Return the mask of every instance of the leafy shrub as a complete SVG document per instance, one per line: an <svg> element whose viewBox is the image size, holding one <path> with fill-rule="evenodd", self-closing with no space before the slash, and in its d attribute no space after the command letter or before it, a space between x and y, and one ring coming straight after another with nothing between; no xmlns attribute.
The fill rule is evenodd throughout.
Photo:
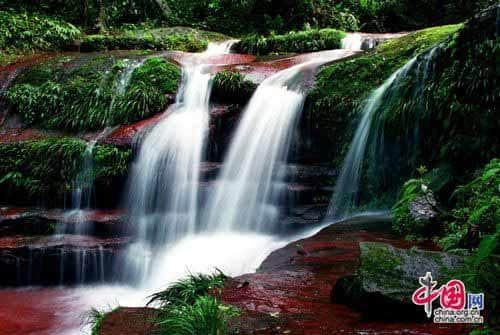
<svg viewBox="0 0 500 335"><path fill-rule="evenodd" d="M129 70L124 62L111 58L101 58L97 57L83 65L65 70L64 62L58 66L52 65L51 70L40 70L48 65L44 64L22 75L5 93L6 100L13 109L19 113L27 124L37 124L43 127L73 130L100 129L109 126L133 122L163 110L167 104L166 94L175 92L180 78L180 69L161 58L149 58L140 66L134 69L127 87L120 87L121 83Z"/></svg>
<svg viewBox="0 0 500 335"><path fill-rule="evenodd" d="M332 29L323 29L319 30L309 30L297 32L292 32L282 35L272 35L268 37L255 35L244 38L233 47L240 52L265 55L270 53L289 52L308 52L340 48L342 38L345 37L345 33Z"/></svg>
<svg viewBox="0 0 500 335"><path fill-rule="evenodd" d="M0 144L0 184L2 188L0 200L7 200L11 203L18 199L25 201L43 198L58 200L67 192L71 190L71 186L80 169L85 152L86 146L85 142L74 138L49 138L49 139ZM131 155L131 150L105 145L98 145L94 152L95 168L94 173L96 181L108 180L112 178L125 176Z"/></svg>
<svg viewBox="0 0 500 335"><path fill-rule="evenodd" d="M58 19L39 14L23 13L15 13L4 11L0 11L0 49L41 50L52 50L60 48L70 43L74 40L81 34L80 30L71 24Z"/></svg>
<svg viewBox="0 0 500 335"><path fill-rule="evenodd" d="M248 80L245 79L244 75L237 72L227 71L222 71L215 74L211 100L213 101L226 102L231 102L243 104L249 100L255 90L257 85Z"/></svg>

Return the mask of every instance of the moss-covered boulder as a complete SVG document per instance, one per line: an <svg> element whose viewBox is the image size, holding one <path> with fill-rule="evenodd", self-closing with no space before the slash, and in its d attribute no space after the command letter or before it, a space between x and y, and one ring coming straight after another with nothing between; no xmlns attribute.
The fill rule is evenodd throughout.
<svg viewBox="0 0 500 335"><path fill-rule="evenodd" d="M131 53L133 54L104 54L100 55L61 57L36 65L20 75L4 94L12 111L21 115L23 121L28 125L36 125L44 128L72 130L76 131L96 129L137 121L164 110L169 101L168 96L176 92L181 76L180 69L162 58Z"/></svg>
<svg viewBox="0 0 500 335"><path fill-rule="evenodd" d="M354 307L367 315L381 317L409 319L422 319L426 315L421 307L413 304L411 298L414 291L419 287L419 277L425 276L426 272L430 272L439 285L450 271L462 265L462 258L446 253L420 250L415 248L409 249L399 249L384 243L372 242L361 242L360 246L361 252L361 264L355 275L341 278L337 282L332 292L332 299L337 303L344 303Z"/></svg>
<svg viewBox="0 0 500 335"><path fill-rule="evenodd" d="M242 39L234 45L234 49L242 53L246 53L262 55L273 53L309 52L332 49L337 49L341 47L342 38L345 37L345 33L341 31L333 29L309 30L296 32L289 32L288 34L267 36L253 35Z"/></svg>
<svg viewBox="0 0 500 335"><path fill-rule="evenodd" d="M213 85L211 101L223 103L230 103L245 104L250 99L257 87L255 83L245 79L244 75L237 72L229 71L221 71L216 74L213 81Z"/></svg>
<svg viewBox="0 0 500 335"><path fill-rule="evenodd" d="M12 204L39 204L40 199L44 199L48 205L63 205L64 195L71 191L72 185L81 171L87 145L84 141L73 138L66 137L62 138L56 138L0 144L0 186L2 190L0 194L0 201ZM117 184L122 184L127 172L128 164L131 159L131 149L125 149L109 145L98 145L93 152L94 167L92 174L95 180L96 187L103 189L102 193L113 195L116 201L119 197Z"/></svg>

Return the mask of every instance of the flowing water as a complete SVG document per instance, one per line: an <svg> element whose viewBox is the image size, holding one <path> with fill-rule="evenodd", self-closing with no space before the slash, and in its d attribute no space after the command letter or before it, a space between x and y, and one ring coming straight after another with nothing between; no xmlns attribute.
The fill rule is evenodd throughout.
<svg viewBox="0 0 500 335"><path fill-rule="evenodd" d="M280 188L283 184L277 173L281 164L285 164L293 132L301 113L306 93L303 85L313 78L317 67L324 63L346 56L350 51L338 50L314 60L279 72L266 80L258 87L245 110L235 134L221 173L216 182L215 189L209 197L209 201L203 221L209 231L238 231L269 232L275 229L279 211Z"/></svg>
<svg viewBox="0 0 500 335"><path fill-rule="evenodd" d="M155 248L161 248L169 242L176 241L182 237L195 231L198 212L198 189L200 165L209 123L209 102L212 80L211 66L203 63L204 57L228 53L234 41L228 41L220 44L210 44L204 53L191 56L183 61L183 79L174 105L170 110L170 114L156 125L145 137L140 145L138 159L133 165L129 186L129 193L127 204L132 222L138 229L139 242L131 246L126 261L125 274L134 282L139 283L149 276L151 259L155 254Z"/></svg>
<svg viewBox="0 0 500 335"><path fill-rule="evenodd" d="M382 115L386 109L391 107L393 102L400 97L400 91L404 86L403 82L412 74L412 98L422 94L424 84L432 70L432 66L438 46L419 56L413 58L389 77L383 84L370 94L364 105L360 122L356 130L348 152L344 159L341 172L337 180L328 211L328 217L341 218L345 216L355 209L358 201L361 175L368 145L383 146L383 136L380 126ZM419 133L415 128L415 134ZM373 148L376 152L379 148Z"/></svg>

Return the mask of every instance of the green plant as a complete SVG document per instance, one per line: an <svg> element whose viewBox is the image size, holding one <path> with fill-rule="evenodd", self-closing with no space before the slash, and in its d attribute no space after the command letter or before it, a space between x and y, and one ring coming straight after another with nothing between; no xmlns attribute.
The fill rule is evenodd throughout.
<svg viewBox="0 0 500 335"><path fill-rule="evenodd" d="M264 55L271 53L300 52L307 52L331 49L336 49L340 48L342 38L346 35L344 32L332 29L314 29L296 32L292 32L282 35L273 35L265 37L264 36L254 35L244 38L233 47L240 52Z"/></svg>
<svg viewBox="0 0 500 335"><path fill-rule="evenodd" d="M218 271L212 275L198 274L191 274L185 278L174 283L165 290L152 295L148 304L156 304L160 306L161 311L157 321L162 334L177 335L221 335L226 333L227 321L231 318L237 316L238 312L235 308L221 304L220 300L209 294L217 294L217 290L222 289L226 276L222 272Z"/></svg>
<svg viewBox="0 0 500 335"><path fill-rule="evenodd" d="M495 231L495 226L500 220L500 159L494 159L482 169L472 181L465 185L457 187L453 195L456 201L456 205L452 212L454 219L446 225L446 229L447 235L440 240L440 244L446 249L463 248L469 248L476 247L485 234L490 234Z"/></svg>
<svg viewBox="0 0 500 335"><path fill-rule="evenodd" d="M487 300L486 310L488 311L487 322L491 327L498 327L500 319L499 314L500 303L499 299L500 295L500 288L498 284L498 278L500 275L500 264L499 260L500 256L500 224L496 224L496 231L489 235L485 235L472 255L465 258L465 262L463 266L448 274L449 277L459 279L463 281L468 291L475 293L483 292Z"/></svg>
<svg viewBox="0 0 500 335"><path fill-rule="evenodd" d="M81 33L79 29L71 24L59 19L36 13L17 13L2 10L0 13L0 50L5 49L34 50L52 50L60 48L76 39Z"/></svg>
<svg viewBox="0 0 500 335"><path fill-rule="evenodd" d="M157 303L163 308L180 303L183 304L192 305L198 297L206 295L215 289L222 288L225 280L227 278L222 272L218 271L218 272L210 275L200 274L192 274L172 284L165 290L152 295L148 304Z"/></svg>
<svg viewBox="0 0 500 335"><path fill-rule="evenodd" d="M0 144L0 184L3 191L0 196L0 200L7 200L11 203L20 202L24 203L30 200L44 198L53 201L60 200L66 192L70 192L72 183L80 170L86 147L85 142L78 139L67 138L51 138L39 140ZM131 157L131 150L107 145L98 145L94 152L95 168L93 172L96 182L105 184L116 178L121 178L126 175L128 164Z"/></svg>
<svg viewBox="0 0 500 335"><path fill-rule="evenodd" d="M182 303L177 303L165 311L158 321L162 334L175 335L222 335L227 333L227 320L238 315L237 310L233 307L222 305L217 298L205 295L196 298L192 304Z"/></svg>
<svg viewBox="0 0 500 335"><path fill-rule="evenodd" d="M231 102L243 104L249 100L255 90L257 85L248 80L245 79L244 75L237 72L227 71L221 71L216 74L213 81L212 97L210 98L214 101L225 102Z"/></svg>

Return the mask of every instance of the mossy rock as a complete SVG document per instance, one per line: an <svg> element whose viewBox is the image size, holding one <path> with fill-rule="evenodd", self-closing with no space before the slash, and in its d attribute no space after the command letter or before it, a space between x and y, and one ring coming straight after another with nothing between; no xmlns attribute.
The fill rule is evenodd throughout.
<svg viewBox="0 0 500 335"><path fill-rule="evenodd" d="M315 86L308 94L305 107L305 115L309 120L315 134L323 142L324 146L332 148L328 156L339 162L347 151L359 114L360 107L371 92L379 86L394 72L416 55L447 38L461 28L459 24L439 27L429 28L411 33L402 37L389 40L368 52L337 61L330 65L323 67L318 74Z"/></svg>
<svg viewBox="0 0 500 335"><path fill-rule="evenodd" d="M241 74L237 72L227 71L222 71L217 73L215 77L214 77L211 101L223 103L235 103L243 105L250 100L257 87L256 84L248 80Z"/></svg>
<svg viewBox="0 0 500 335"><path fill-rule="evenodd" d="M354 307L369 316L408 319L422 319L426 316L422 308L413 304L411 298L414 291L419 287L419 277L425 276L426 272L430 272L439 285L446 284L441 282L448 272L461 266L463 262L461 257L441 252L425 251L414 248L410 249L399 249L385 243L373 242L360 242L361 257L361 265L355 274L338 280L332 292L332 299L337 303L344 303Z"/></svg>
<svg viewBox="0 0 500 335"><path fill-rule="evenodd" d="M341 31L333 29L313 29L309 30L296 32L291 32L287 34L281 35L262 36L256 35L246 37L234 45L234 49L240 52L262 55L266 55L271 53L310 52L333 49L339 49L341 46L341 40L345 37L345 33Z"/></svg>
<svg viewBox="0 0 500 335"><path fill-rule="evenodd" d="M72 185L81 169L87 145L83 140L67 137L0 144L0 185L2 189L0 200L12 204L30 204L37 203L44 198L50 205L55 204L62 205L65 195L71 191ZM92 172L96 184L103 188L113 188L117 181L126 177L129 162L132 155L131 150L110 145L97 145L93 155L95 169ZM110 189L107 193L114 193Z"/></svg>
<svg viewBox="0 0 500 335"><path fill-rule="evenodd" d="M164 110L169 102L168 96L176 93L181 77L181 71L177 66L160 57L145 56L138 52L125 54L122 53L60 57L40 64L22 73L6 91L5 96L10 109L20 114L24 123L51 129L62 129L76 131L101 129L105 127L134 122Z"/></svg>

